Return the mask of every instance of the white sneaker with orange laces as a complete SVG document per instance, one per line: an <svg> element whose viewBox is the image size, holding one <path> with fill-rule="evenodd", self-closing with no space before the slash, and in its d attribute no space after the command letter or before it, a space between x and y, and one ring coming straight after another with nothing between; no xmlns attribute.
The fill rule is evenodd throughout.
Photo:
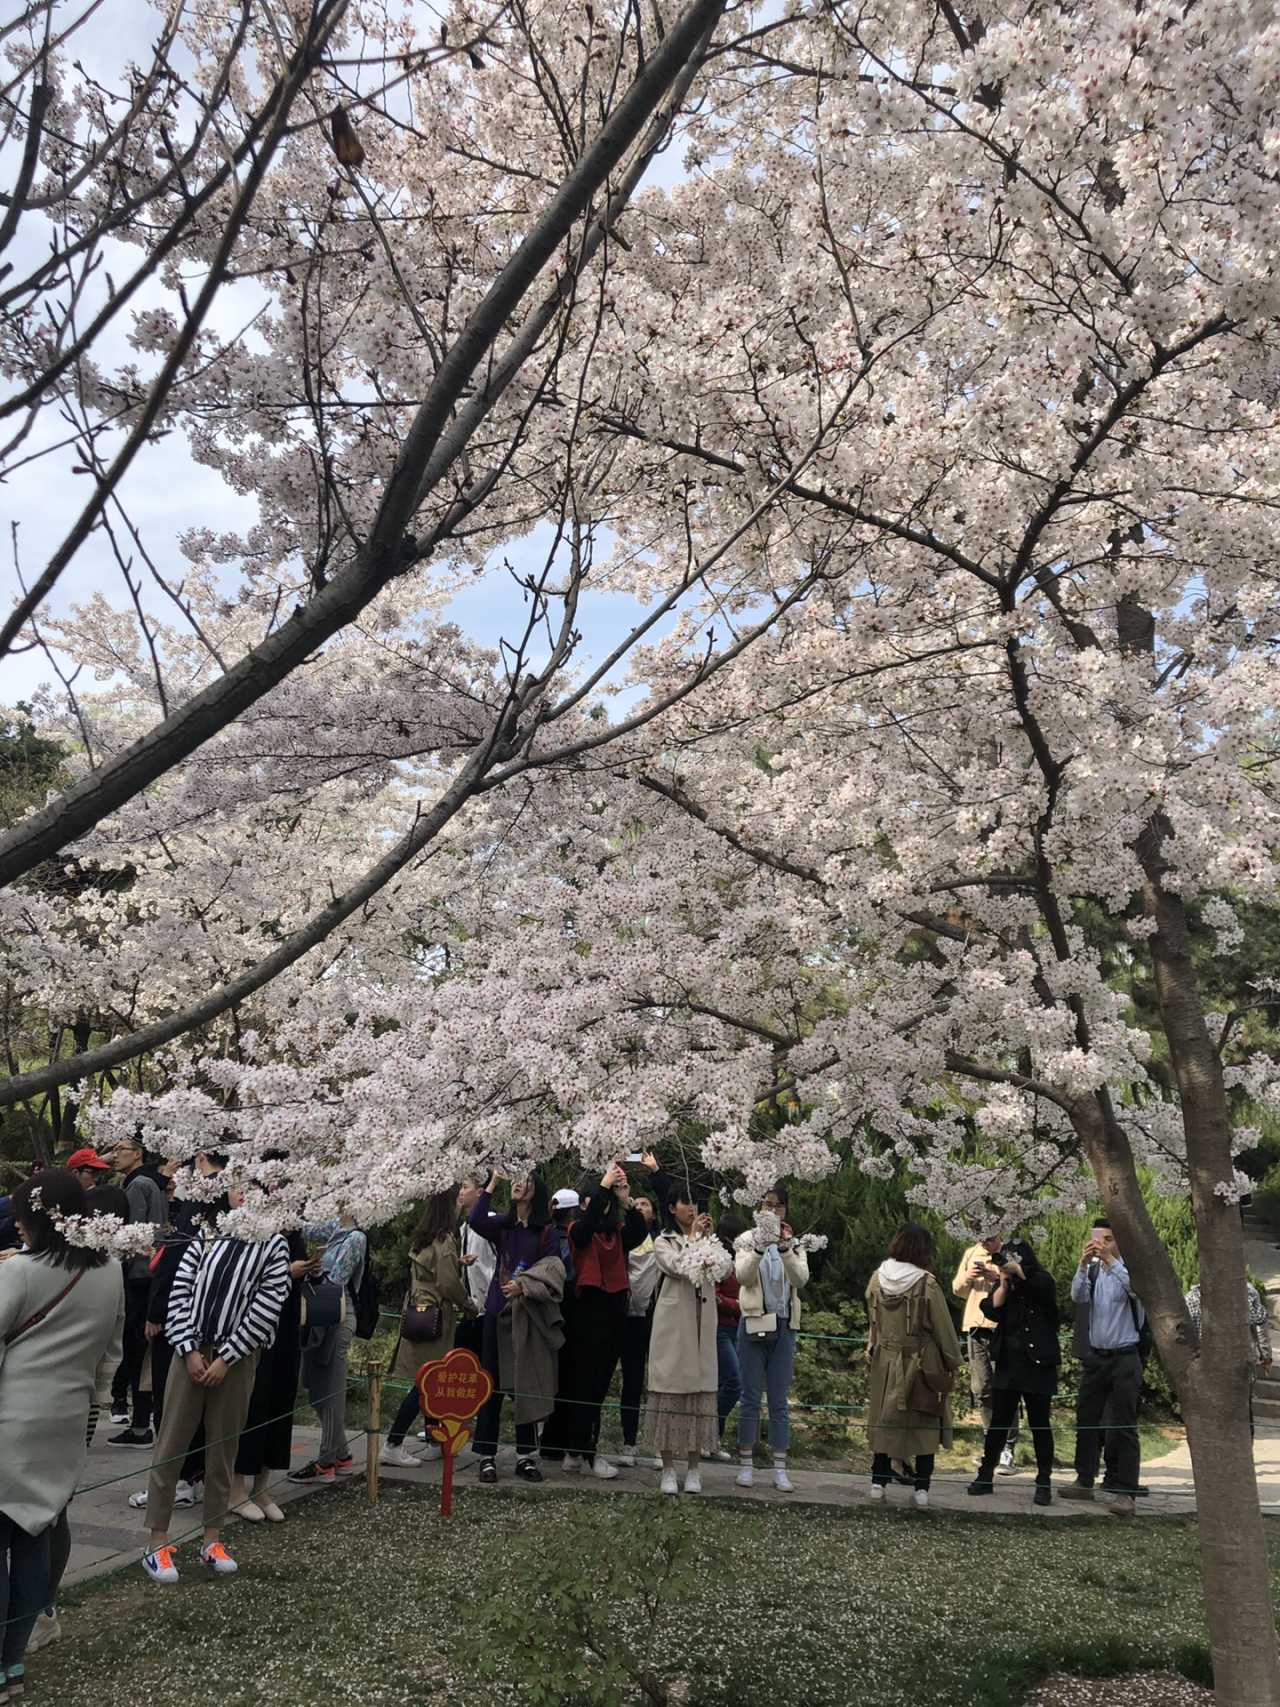
<svg viewBox="0 0 1280 1707"><path fill-rule="evenodd" d="M174 1561L174 1549L169 1546L163 1546L143 1555L141 1563L154 1582L165 1584L178 1582L179 1574Z"/></svg>
<svg viewBox="0 0 1280 1707"><path fill-rule="evenodd" d="M239 1569L237 1563L227 1552L222 1543L219 1541L203 1545L200 1554L201 1562L211 1567L216 1574L233 1574Z"/></svg>

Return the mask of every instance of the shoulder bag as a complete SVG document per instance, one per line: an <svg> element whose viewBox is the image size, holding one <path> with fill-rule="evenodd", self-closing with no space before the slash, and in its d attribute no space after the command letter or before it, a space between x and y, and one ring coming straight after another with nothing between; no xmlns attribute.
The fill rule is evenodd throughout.
<svg viewBox="0 0 1280 1707"><path fill-rule="evenodd" d="M25 1321L5 1335L3 1344L6 1349L21 1337L41 1323L70 1293L84 1276L85 1270L79 1269L57 1295L47 1304L33 1313Z"/></svg>
<svg viewBox="0 0 1280 1707"><path fill-rule="evenodd" d="M313 1329L323 1330L337 1326L346 1319L346 1288L326 1277L304 1281L301 1292L301 1326L304 1330Z"/></svg>
<svg viewBox="0 0 1280 1707"><path fill-rule="evenodd" d="M927 1371L921 1366L917 1370L908 1398L908 1408L930 1416L942 1417L946 1408L946 1404L955 1382L955 1373L944 1368L932 1373ZM919 1302L923 1306L927 1290L927 1282L920 1292ZM921 1326L916 1331L930 1338L927 1327Z"/></svg>

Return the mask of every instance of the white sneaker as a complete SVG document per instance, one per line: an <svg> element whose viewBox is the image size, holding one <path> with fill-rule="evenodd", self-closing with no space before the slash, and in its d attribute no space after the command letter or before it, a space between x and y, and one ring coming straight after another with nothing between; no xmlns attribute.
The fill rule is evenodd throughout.
<svg viewBox="0 0 1280 1707"><path fill-rule="evenodd" d="M128 1505L134 1509L145 1509L148 1497L148 1489L142 1489L128 1496Z"/></svg>
<svg viewBox="0 0 1280 1707"><path fill-rule="evenodd" d="M753 1487L754 1477L753 1465L749 1464L743 1464L736 1477L736 1485L745 1488Z"/></svg>
<svg viewBox="0 0 1280 1707"><path fill-rule="evenodd" d="M166 1584L176 1583L179 1579L179 1574L173 1559L173 1549L167 1545L142 1555L142 1564L148 1575L157 1583Z"/></svg>
<svg viewBox="0 0 1280 1707"><path fill-rule="evenodd" d="M580 1474L584 1467L584 1460L582 1456L577 1454L566 1454L563 1463L564 1472L571 1474Z"/></svg>
<svg viewBox="0 0 1280 1707"><path fill-rule="evenodd" d="M239 1569L236 1561L229 1555L221 1542L215 1542L202 1545L200 1553L201 1563L209 1566L217 1574L233 1574Z"/></svg>
<svg viewBox="0 0 1280 1707"><path fill-rule="evenodd" d="M49 1612L42 1612L38 1615L26 1648L27 1653L35 1652L57 1640L62 1633L56 1610Z"/></svg>
<svg viewBox="0 0 1280 1707"><path fill-rule="evenodd" d="M616 1463L620 1468L634 1469L637 1464L637 1453L635 1447L625 1447L622 1451L615 1455Z"/></svg>
<svg viewBox="0 0 1280 1707"><path fill-rule="evenodd" d="M422 1463L440 1460L443 1456L443 1449L437 1444L432 1442L427 1444L423 1451L417 1455L416 1462Z"/></svg>
<svg viewBox="0 0 1280 1707"><path fill-rule="evenodd" d="M699 1494L703 1492L700 1471L697 1467L686 1470L684 1482L684 1492L688 1494Z"/></svg>
<svg viewBox="0 0 1280 1707"><path fill-rule="evenodd" d="M880 1483L872 1483L869 1496L873 1502L883 1502L885 1498L886 1492L885 1486Z"/></svg>
<svg viewBox="0 0 1280 1707"><path fill-rule="evenodd" d="M616 1478L619 1473L618 1468L602 1455L596 1455L593 1468L593 1473L598 1479L607 1480Z"/></svg>
<svg viewBox="0 0 1280 1707"><path fill-rule="evenodd" d="M1016 1473L1016 1466L1011 1448L1006 1447L1001 1453L996 1473L1000 1475L1011 1475Z"/></svg>
<svg viewBox="0 0 1280 1707"><path fill-rule="evenodd" d="M418 1455L401 1446L383 1445L378 1456L380 1464L392 1467L405 1468L418 1468L421 1461Z"/></svg>
<svg viewBox="0 0 1280 1707"><path fill-rule="evenodd" d="M913 1494L913 1502L916 1509L923 1510L927 1509L929 1505L929 1498L928 1491L923 1489L916 1489Z"/></svg>
<svg viewBox="0 0 1280 1707"><path fill-rule="evenodd" d="M190 1507L202 1499L202 1483L193 1484L185 1480L180 1479L175 1487L174 1506Z"/></svg>
<svg viewBox="0 0 1280 1707"><path fill-rule="evenodd" d="M676 1474L673 1469L663 1471L660 1484L660 1493L664 1495L678 1495L680 1490Z"/></svg>
<svg viewBox="0 0 1280 1707"><path fill-rule="evenodd" d="M787 1493L794 1491L794 1486L789 1478L785 1465L775 1465L773 1475L775 1489Z"/></svg>
<svg viewBox="0 0 1280 1707"><path fill-rule="evenodd" d="M714 1451L711 1455L712 1459L718 1462L728 1463L733 1462L733 1455L728 1451L721 1448Z"/></svg>

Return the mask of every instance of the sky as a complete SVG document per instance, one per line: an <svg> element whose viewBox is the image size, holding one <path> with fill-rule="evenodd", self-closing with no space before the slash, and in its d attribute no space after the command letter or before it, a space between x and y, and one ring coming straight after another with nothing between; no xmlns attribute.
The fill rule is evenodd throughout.
<svg viewBox="0 0 1280 1707"><path fill-rule="evenodd" d="M174 432L139 455L122 485L121 496L153 559L172 582L181 578L182 559L176 543L186 529L208 525L218 531L243 531L255 520L255 502L227 486L217 473L195 462L180 434ZM13 550L26 583L40 573L90 491L87 479L69 473L73 455L67 451L31 463L0 486L0 524L5 536L0 572L0 599L7 605L19 590ZM90 73L113 86L126 59L148 60L159 14L136 0L105 0L76 35L75 55ZM525 607L507 575L498 568L465 588L448 612L476 642L490 646L520 633ZM46 610L61 617L97 592L116 605L127 605L128 596L106 540L94 533L68 568ZM605 656L642 612L640 606L624 594L589 593L580 612L584 660ZM14 706L46 683L56 685L54 671L43 651L33 649L0 661L0 705ZM544 548L537 537L506 543L494 560L506 557L519 572L539 565ZM124 340L131 320L128 311L100 346L103 365L137 359ZM216 305L210 324L228 333L245 319L243 296ZM672 183L682 175L678 144L658 160L648 182ZM11 183L17 159L12 145L0 152L0 182ZM154 588L142 602L168 620L178 615ZM38 427L49 443L66 433L65 423L51 418ZM158 288L135 299L139 308L165 300ZM48 235L27 229L28 252ZM121 272L137 252L120 250L117 255ZM20 269L25 256L15 241L12 258ZM69 6L61 17L76 15Z"/></svg>

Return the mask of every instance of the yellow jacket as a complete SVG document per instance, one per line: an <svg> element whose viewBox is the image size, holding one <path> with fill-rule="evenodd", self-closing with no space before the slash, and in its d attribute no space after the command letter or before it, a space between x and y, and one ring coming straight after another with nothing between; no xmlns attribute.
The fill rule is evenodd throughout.
<svg viewBox="0 0 1280 1707"><path fill-rule="evenodd" d="M970 1273L973 1262L987 1262L991 1259L985 1245L977 1243L965 1250L952 1283L953 1294L965 1300L962 1328L966 1333L976 1328L993 1328L995 1323L981 1311L981 1299L994 1290L994 1283L984 1279L975 1280Z"/></svg>

